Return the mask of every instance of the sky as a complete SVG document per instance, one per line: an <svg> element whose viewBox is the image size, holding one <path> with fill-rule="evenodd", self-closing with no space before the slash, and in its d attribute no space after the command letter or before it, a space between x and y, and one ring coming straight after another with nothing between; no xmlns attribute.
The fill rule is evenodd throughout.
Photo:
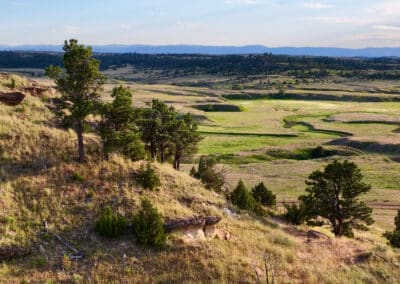
<svg viewBox="0 0 400 284"><path fill-rule="evenodd" d="M232 45L236 46L258 44L270 47L295 46L363 48L368 47L400 47L400 1L372 0L288 0L284 1L276 0L64 0L0 0L0 45L43 44L62 44L65 39L75 38L86 44L98 45L107 44L143 44L160 45L183 44L218 45Z"/></svg>

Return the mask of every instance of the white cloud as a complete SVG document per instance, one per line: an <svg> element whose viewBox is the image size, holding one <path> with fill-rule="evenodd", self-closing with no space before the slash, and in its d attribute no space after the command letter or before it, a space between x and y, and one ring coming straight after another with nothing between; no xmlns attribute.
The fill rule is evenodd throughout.
<svg viewBox="0 0 400 284"><path fill-rule="evenodd" d="M400 15L400 2L398 1L384 1L374 6L373 6L372 10L380 14L388 16L396 16Z"/></svg>
<svg viewBox="0 0 400 284"><path fill-rule="evenodd" d="M353 38L353 40L366 41L377 41L375 40L383 41L386 43L392 42L397 44L395 45L398 46L400 42L400 34L395 33L397 34L378 33L367 33L365 34L355 35Z"/></svg>
<svg viewBox="0 0 400 284"><path fill-rule="evenodd" d="M342 24L359 25L363 25L371 23L376 21L374 19L370 19L357 17L328 17L320 16L322 17L317 17L313 19L329 23Z"/></svg>
<svg viewBox="0 0 400 284"><path fill-rule="evenodd" d="M373 26L373 29L377 30L392 31L400 31L400 26L386 25L377 25Z"/></svg>
<svg viewBox="0 0 400 284"><path fill-rule="evenodd" d="M308 2L303 4L303 5L305 8L314 9L322 9L333 8L334 6L330 4L321 3L317 2Z"/></svg>
<svg viewBox="0 0 400 284"><path fill-rule="evenodd" d="M257 4L260 2L257 0L225 0L224 2L227 4L231 4L248 5L252 5Z"/></svg>

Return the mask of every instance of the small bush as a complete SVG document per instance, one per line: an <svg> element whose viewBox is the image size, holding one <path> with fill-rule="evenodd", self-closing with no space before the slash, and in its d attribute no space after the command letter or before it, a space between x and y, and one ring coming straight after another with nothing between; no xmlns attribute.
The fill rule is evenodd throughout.
<svg viewBox="0 0 400 284"><path fill-rule="evenodd" d="M113 214L112 210L110 206L106 206L102 214L96 223L96 231L101 235L106 237L113 238L117 237L121 235L125 232L127 226L127 222L125 218L124 217L117 214Z"/></svg>
<svg viewBox="0 0 400 284"><path fill-rule="evenodd" d="M268 190L262 181L261 183L255 186L252 191L252 194L255 200L265 206L272 207L276 205L276 195L271 192L273 191Z"/></svg>
<svg viewBox="0 0 400 284"><path fill-rule="evenodd" d="M306 221L306 217L304 205L302 204L299 205L299 206L295 204L289 205L285 204L284 206L286 210L286 213L284 214L284 218L289 222L295 225L299 225L304 223Z"/></svg>
<svg viewBox="0 0 400 284"><path fill-rule="evenodd" d="M47 262L46 258L43 256L38 256L33 259L33 264L35 268L42 268L46 266Z"/></svg>
<svg viewBox="0 0 400 284"><path fill-rule="evenodd" d="M389 241L390 245L397 248L400 248L400 230L396 230L392 232L386 232L384 233L384 237L386 237Z"/></svg>
<svg viewBox="0 0 400 284"><path fill-rule="evenodd" d="M398 210L398 213L394 220L394 222L396 227L394 231L392 232L385 232L384 235L389 241L390 245L391 245L394 247L400 248L400 210Z"/></svg>
<svg viewBox="0 0 400 284"><path fill-rule="evenodd" d="M271 212L266 211L263 207L260 202L255 201L254 203L253 212L254 213L259 216L268 216L266 215L271 214Z"/></svg>
<svg viewBox="0 0 400 284"><path fill-rule="evenodd" d="M160 180L155 171L152 167L150 163L148 163L146 167L142 165L139 170L136 177L136 180L139 185L145 189L153 190L161 184Z"/></svg>
<svg viewBox="0 0 400 284"><path fill-rule="evenodd" d="M235 189L231 194L230 196L230 200L232 203L238 207L243 210L247 210L252 211L255 207L256 202L251 194L247 189L244 184L242 180L239 180L239 181Z"/></svg>
<svg viewBox="0 0 400 284"><path fill-rule="evenodd" d="M397 215L394 220L395 226L396 228L395 229L396 231L400 231L400 210L398 210Z"/></svg>
<svg viewBox="0 0 400 284"><path fill-rule="evenodd" d="M133 218L133 226L134 234L138 243L146 246L163 247L166 241L166 235L164 231L162 216L158 212L157 210L148 199L142 199L141 203L141 207L139 211Z"/></svg>
<svg viewBox="0 0 400 284"><path fill-rule="evenodd" d="M198 170L193 167L190 172L190 175L196 178L200 179L207 189L211 189L217 192L221 192L225 181L223 173L215 170L216 160L214 157L210 157L202 156L199 161Z"/></svg>
<svg viewBox="0 0 400 284"><path fill-rule="evenodd" d="M17 86L16 80L13 78L11 78L10 83L5 84L8 88L15 89Z"/></svg>
<svg viewBox="0 0 400 284"><path fill-rule="evenodd" d="M74 181L78 182L82 182L86 179L78 172L76 172L72 174L71 179Z"/></svg>
<svg viewBox="0 0 400 284"><path fill-rule="evenodd" d="M61 265L63 269L67 271L71 270L72 264L72 262L69 256L65 254L64 254L62 259L61 260Z"/></svg>

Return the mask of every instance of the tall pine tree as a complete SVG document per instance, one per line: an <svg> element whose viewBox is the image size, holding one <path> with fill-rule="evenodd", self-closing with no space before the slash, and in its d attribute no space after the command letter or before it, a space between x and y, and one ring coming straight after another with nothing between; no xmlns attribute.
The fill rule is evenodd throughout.
<svg viewBox="0 0 400 284"><path fill-rule="evenodd" d="M62 95L57 107L58 111L57 113L64 122L68 122L68 126L72 127L76 131L78 142L79 162L83 163L85 159L85 154L83 136L85 125L85 120L88 115L95 113L96 107L99 100L99 92L106 79L99 70L100 62L92 57L92 48L81 45L74 39L65 42L63 47L64 53L63 57L64 69L60 67L49 66L46 70L47 75L54 79L59 91Z"/></svg>

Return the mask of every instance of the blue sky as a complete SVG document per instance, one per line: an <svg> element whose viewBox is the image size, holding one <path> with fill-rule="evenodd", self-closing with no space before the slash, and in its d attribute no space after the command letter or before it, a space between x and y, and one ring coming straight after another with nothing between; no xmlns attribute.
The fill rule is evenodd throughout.
<svg viewBox="0 0 400 284"><path fill-rule="evenodd" d="M0 0L0 44L16 45L21 44L61 44L66 38L76 38L87 44L191 44L214 45L236 45L259 44L273 47L280 46L328 46L358 48L363 47L375 47L400 46L400 1L344 0L290 0L284 1L274 0L66 0Z"/></svg>

